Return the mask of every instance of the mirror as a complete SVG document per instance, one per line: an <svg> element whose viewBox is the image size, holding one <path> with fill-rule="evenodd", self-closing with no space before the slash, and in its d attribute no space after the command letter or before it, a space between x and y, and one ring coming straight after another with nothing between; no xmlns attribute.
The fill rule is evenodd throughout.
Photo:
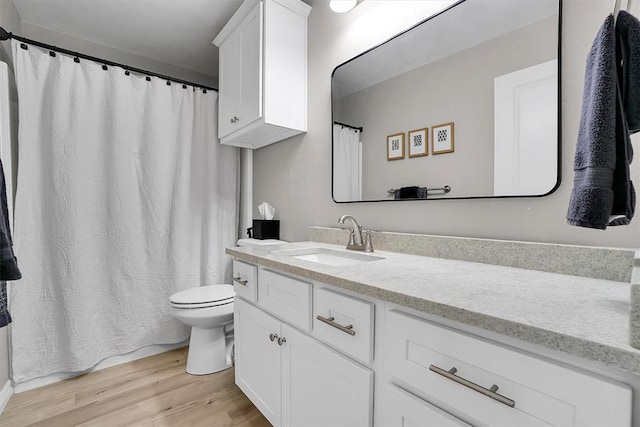
<svg viewBox="0 0 640 427"><path fill-rule="evenodd" d="M552 193L559 184L559 43L561 0L462 0L380 45L359 55L336 68L332 76L333 164L332 179L333 199L338 202L426 199L541 196Z"/></svg>

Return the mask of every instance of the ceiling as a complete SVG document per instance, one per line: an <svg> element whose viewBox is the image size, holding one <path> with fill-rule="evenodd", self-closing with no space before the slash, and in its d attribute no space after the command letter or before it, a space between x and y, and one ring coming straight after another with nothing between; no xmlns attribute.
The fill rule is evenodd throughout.
<svg viewBox="0 0 640 427"><path fill-rule="evenodd" d="M13 0L23 22L39 26L158 61L212 76L218 76L218 50L211 42L241 4L243 0Z"/></svg>
<svg viewBox="0 0 640 427"><path fill-rule="evenodd" d="M558 0L490 0L488 1L465 1L396 38L392 42L383 44L363 55L355 58L337 69L332 80L334 97L339 98L436 61L484 42L510 33L518 29L552 16L558 16L559 6ZM432 15L449 6L458 0L433 1Z"/></svg>

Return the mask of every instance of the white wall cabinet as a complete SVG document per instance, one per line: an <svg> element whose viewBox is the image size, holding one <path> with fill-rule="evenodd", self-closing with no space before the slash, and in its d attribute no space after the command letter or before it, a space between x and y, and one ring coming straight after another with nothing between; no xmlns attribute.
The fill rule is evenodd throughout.
<svg viewBox="0 0 640 427"><path fill-rule="evenodd" d="M307 18L311 7L300 0L246 0L215 39L213 43L220 48L219 71L219 136L221 143L248 148L258 148L294 136L307 130Z"/></svg>

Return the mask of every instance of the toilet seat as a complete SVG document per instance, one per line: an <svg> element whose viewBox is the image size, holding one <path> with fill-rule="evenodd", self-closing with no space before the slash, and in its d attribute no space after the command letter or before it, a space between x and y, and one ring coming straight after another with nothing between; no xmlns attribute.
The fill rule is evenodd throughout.
<svg viewBox="0 0 640 427"><path fill-rule="evenodd" d="M224 285L213 285L197 287L185 290L172 295L170 298L170 303L172 307L184 309L203 308L225 305L233 303L235 292L232 285L222 284Z"/></svg>

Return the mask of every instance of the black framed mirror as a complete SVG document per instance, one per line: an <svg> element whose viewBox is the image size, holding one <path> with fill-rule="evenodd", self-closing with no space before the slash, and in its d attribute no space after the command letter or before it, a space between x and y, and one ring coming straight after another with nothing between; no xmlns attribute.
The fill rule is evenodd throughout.
<svg viewBox="0 0 640 427"><path fill-rule="evenodd" d="M336 67L332 75L332 195L335 202L368 202L373 201L545 196L555 191L560 182L560 62L561 0L460 0L406 31Z"/></svg>

